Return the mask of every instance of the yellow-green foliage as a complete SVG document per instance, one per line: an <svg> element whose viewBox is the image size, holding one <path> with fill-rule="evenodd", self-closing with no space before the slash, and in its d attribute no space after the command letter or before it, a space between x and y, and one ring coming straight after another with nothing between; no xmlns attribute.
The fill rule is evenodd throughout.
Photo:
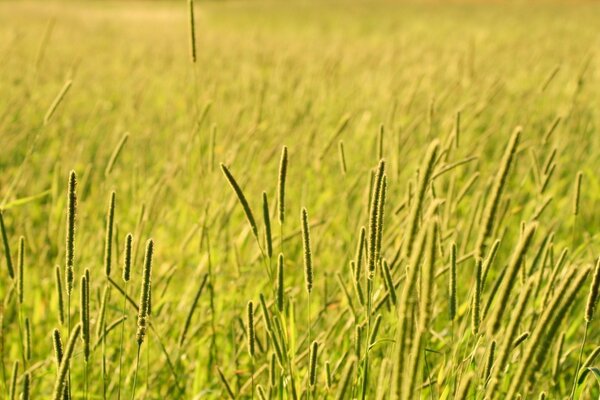
<svg viewBox="0 0 600 400"><path fill-rule="evenodd" d="M9 0L0 2L0 399L225 399L502 399L506 398L597 399L600 335L598 308L600 277L600 84L598 42L600 4L587 0L491 1L336 0L118 1Z"/></svg>

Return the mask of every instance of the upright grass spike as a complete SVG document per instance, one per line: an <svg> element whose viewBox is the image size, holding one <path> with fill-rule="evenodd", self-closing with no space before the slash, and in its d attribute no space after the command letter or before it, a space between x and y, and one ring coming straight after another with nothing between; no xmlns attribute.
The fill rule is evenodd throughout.
<svg viewBox="0 0 600 400"><path fill-rule="evenodd" d="M385 204L387 192L387 178L385 174L383 177L382 183L378 205L379 208L377 218L377 226L376 249L376 262L381 262L381 251L383 235L384 220L385 212Z"/></svg>
<svg viewBox="0 0 600 400"><path fill-rule="evenodd" d="M54 329L52 333L52 339L55 358L57 371L57 376L58 376L60 365L64 355L64 349L62 340L60 332L58 329ZM63 393L62 400L69 400L69 394L68 383L67 381L66 387Z"/></svg>
<svg viewBox="0 0 600 400"><path fill-rule="evenodd" d="M332 377L331 366L329 361L326 361L325 364L325 371L326 387L328 391L332 388Z"/></svg>
<svg viewBox="0 0 600 400"><path fill-rule="evenodd" d="M472 333L475 335L479 333L480 324L481 320L481 307L482 285L482 264L483 262L481 258L476 259L475 278L475 288L472 301Z"/></svg>
<svg viewBox="0 0 600 400"><path fill-rule="evenodd" d="M368 234L367 269L367 276L370 281L374 277L377 261L377 246L379 233L378 229L380 224L379 222L380 202L385 170L385 160L380 160L375 177L374 188L372 192L372 197L370 205Z"/></svg>
<svg viewBox="0 0 600 400"><path fill-rule="evenodd" d="M339 141L339 145L338 146L339 152L340 168L342 175L346 175L347 171L346 158L344 149L344 145L343 141Z"/></svg>
<svg viewBox="0 0 600 400"><path fill-rule="evenodd" d="M302 208L301 212L302 234L304 268L305 282L305 287L308 295L307 298L307 316L308 338L308 342L310 344L312 327L311 314L311 303L310 299L313 286L313 279L314 281L313 273L312 254L310 236L308 216L306 208ZM310 393L307 391L307 397L310 397ZM294 387L291 392L295 392Z"/></svg>
<svg viewBox="0 0 600 400"><path fill-rule="evenodd" d="M277 360L276 356L273 352L270 357L269 374L269 380L270 386L271 388L275 388L277 384L278 377L278 373Z"/></svg>
<svg viewBox="0 0 600 400"><path fill-rule="evenodd" d="M590 323L593 319L596 307L598 302L600 290L600 256L597 261L595 266L593 278L591 283L588 297L586 305L585 318L585 322Z"/></svg>
<svg viewBox="0 0 600 400"><path fill-rule="evenodd" d="M362 266L363 257L363 253L365 248L365 244L366 228L362 226L359 233L359 238L357 244L355 260L355 267L354 271L355 275L354 278L356 282L360 281Z"/></svg>
<svg viewBox="0 0 600 400"><path fill-rule="evenodd" d="M526 228L514 252L503 280L503 283L500 289L495 310L491 317L490 324L492 334L496 334L501 326L502 317L507 307L511 292L515 285L517 276L522 265L527 251L531 243L537 227L537 223L530 223Z"/></svg>
<svg viewBox="0 0 600 400"><path fill-rule="evenodd" d="M458 148L460 144L460 140L461 122L461 112L460 110L456 112L455 117L454 137L455 141L455 148Z"/></svg>
<svg viewBox="0 0 600 400"><path fill-rule="evenodd" d="M250 357L254 358L255 354L255 343L256 339L254 325L254 310L252 301L249 301L247 305L247 342L248 352Z"/></svg>
<svg viewBox="0 0 600 400"><path fill-rule="evenodd" d="M24 238L22 235L19 240L18 255L18 265L17 263L18 270L17 287L17 291L19 302L22 306L24 299L24 252L25 254Z"/></svg>
<svg viewBox="0 0 600 400"><path fill-rule="evenodd" d="M313 286L313 271L312 256L310 235L308 218L308 214L306 208L302 208L301 214L302 232L303 252L305 279L305 287L308 294L310 294L312 290Z"/></svg>
<svg viewBox="0 0 600 400"><path fill-rule="evenodd" d="M484 370L483 379L484 387L486 386L490 377L492 368L494 364L495 353L496 349L496 342L497 341L493 340L490 345L488 356L485 366Z"/></svg>
<svg viewBox="0 0 600 400"><path fill-rule="evenodd" d="M115 208L116 194L113 190L111 193L107 214L106 221L106 232L104 250L104 259L105 275L110 277L112 262L112 252L113 232L114 220Z"/></svg>
<svg viewBox="0 0 600 400"><path fill-rule="evenodd" d="M128 233L126 237L125 244L124 256L123 271L122 278L125 283L129 282L130 278L132 258L132 245L133 237L131 233Z"/></svg>
<svg viewBox="0 0 600 400"><path fill-rule="evenodd" d="M31 378L31 374L28 372L26 372L23 377L23 386L22 393L20 397L20 400L30 400L30 392Z"/></svg>
<svg viewBox="0 0 600 400"><path fill-rule="evenodd" d="M64 98L69 90L72 84L72 80L67 80L61 90L55 98L53 102L50 106L45 115L44 118L43 124L46 125L49 123L51 119L58 107L62 102Z"/></svg>
<svg viewBox="0 0 600 400"><path fill-rule="evenodd" d="M475 251L476 256L483 257L487 240L492 233L493 228L498 208L511 165L519 143L522 128L519 126L514 131L507 146L489 194L483 214L483 217L476 242Z"/></svg>
<svg viewBox="0 0 600 400"><path fill-rule="evenodd" d="M418 229L419 220L422 210L426 192L432 175L440 144L439 140L435 139L430 145L427 151L420 171L421 171L415 195L415 200L412 204L408 222L408 230L405 235L403 251L404 259L408 259L412 254L415 239Z"/></svg>
<svg viewBox="0 0 600 400"><path fill-rule="evenodd" d="M283 225L285 217L285 187L287 175L288 154L288 150L287 146L283 146L280 160L277 191L278 195L278 220L281 226Z"/></svg>
<svg viewBox="0 0 600 400"><path fill-rule="evenodd" d="M263 204L263 220L265 228L265 240L267 256L270 260L273 254L273 250L271 230L271 226L268 201L266 192L262 192Z"/></svg>
<svg viewBox="0 0 600 400"><path fill-rule="evenodd" d="M142 282L138 307L137 330L136 334L137 348L137 354L132 393L131 399L135 400L135 394L140 361L140 356L141 348L145 338L148 325L148 319L150 315L151 299L151 285L152 263L154 248L153 240L149 239L146 244L145 254L143 267Z"/></svg>
<svg viewBox="0 0 600 400"><path fill-rule="evenodd" d="M449 320L454 321L456 315L457 305L457 286L456 277L457 255L457 248L456 243L452 243L451 247L450 258L450 263L449 286Z"/></svg>
<svg viewBox="0 0 600 400"><path fill-rule="evenodd" d="M152 239L149 239L146 244L145 257L143 266L142 283L138 308L139 310L138 314L136 339L139 347L141 347L145 337L148 323L149 310L151 291L151 283L152 263L154 248L154 243Z"/></svg>
<svg viewBox="0 0 600 400"><path fill-rule="evenodd" d="M76 187L77 181L75 172L71 170L69 177L67 205L67 217L66 240L66 267L65 271L66 277L66 289L68 297L70 298L73 287L74 277L73 265L74 259L75 233L75 226L77 210L77 200Z"/></svg>
<svg viewBox="0 0 600 400"><path fill-rule="evenodd" d="M254 309L252 301L249 301L247 305L247 319L246 323L247 345L248 353L250 357L251 369L252 395L253 399L254 393L255 357L256 337L255 333L254 318Z"/></svg>
<svg viewBox="0 0 600 400"><path fill-rule="evenodd" d="M16 398L16 389L18 376L19 364L16 360L13 365L13 367L10 382L8 397L9 400L15 400Z"/></svg>
<svg viewBox="0 0 600 400"><path fill-rule="evenodd" d="M58 321L60 325L64 325L64 304L62 287L62 283L61 279L62 279L60 267L59 265L55 265L55 282L57 299Z"/></svg>
<svg viewBox="0 0 600 400"><path fill-rule="evenodd" d="M25 324L25 358L27 362L31 361L32 355L32 343L31 326L30 321L28 317L25 317L24 326Z"/></svg>
<svg viewBox="0 0 600 400"><path fill-rule="evenodd" d="M284 279L284 257L281 252L278 257L277 281L276 303L278 308L279 312L283 312L284 308L284 298L285 294Z"/></svg>
<svg viewBox="0 0 600 400"><path fill-rule="evenodd" d="M89 306L89 291L87 275L83 275L81 278L80 291L80 318L82 330L81 334L81 338L83 343L83 347L84 359L87 365L89 360L90 352L90 329Z"/></svg>
<svg viewBox="0 0 600 400"><path fill-rule="evenodd" d="M318 344L315 340L313 342L310 349L310 353L309 376L309 383L311 388L315 386L317 381L317 364Z"/></svg>
<svg viewBox="0 0 600 400"><path fill-rule="evenodd" d="M190 55L192 63L196 63L196 39L195 28L194 5L194 0L188 0L189 25L189 31L190 43L189 42L190 49Z"/></svg>
<svg viewBox="0 0 600 400"><path fill-rule="evenodd" d="M53 347L55 355L55 359L57 367L57 372L58 374L58 369L62 360L64 352L64 350L61 335L59 330L58 329L54 329L52 333L52 339Z"/></svg>
<svg viewBox="0 0 600 400"><path fill-rule="evenodd" d="M574 397L582 359L584 349L588 334L590 322L593 320L595 308L596 308L600 286L600 258L598 258L595 268L586 304L585 315L585 326L583 338L581 342L577 365L569 399Z"/></svg>
<svg viewBox="0 0 600 400"><path fill-rule="evenodd" d="M81 330L81 324L77 324L74 328L69 337L65 351L60 364L57 377L52 396L52 400L61 400L67 382L67 373L69 369L69 365L73 354L76 342L78 340Z"/></svg>
<svg viewBox="0 0 600 400"><path fill-rule="evenodd" d="M9 242L3 215L4 211L0 208L0 226L5 254L6 263L9 277L13 280L15 277L12 260Z"/></svg>
<svg viewBox="0 0 600 400"><path fill-rule="evenodd" d="M583 174L580 170L576 175L575 190L573 200L573 205L572 212L575 217L579 214L580 202L581 188L582 184Z"/></svg>
<svg viewBox="0 0 600 400"><path fill-rule="evenodd" d="M225 165L221 163L221 168L224 174L230 185L234 191L243 209L253 234L258 242L258 231L256 223L252 211L248 202L242 190L238 184L233 176Z"/></svg>
<svg viewBox="0 0 600 400"><path fill-rule="evenodd" d="M123 298L122 314L121 318L125 319L127 315L125 315L128 296L127 295L127 286L130 279L132 258L132 247L133 237L131 233L127 233L125 240L124 254L123 261L123 271L122 276L125 286L122 292ZM119 350L119 375L117 389L117 399L120 400L121 396L122 366L123 352L124 335L125 323L121 327Z"/></svg>

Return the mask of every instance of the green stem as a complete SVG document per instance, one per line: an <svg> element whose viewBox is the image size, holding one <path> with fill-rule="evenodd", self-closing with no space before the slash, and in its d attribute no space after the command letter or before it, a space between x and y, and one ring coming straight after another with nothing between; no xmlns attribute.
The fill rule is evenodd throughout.
<svg viewBox="0 0 600 400"><path fill-rule="evenodd" d="M104 311L105 314L103 319L101 328L102 332L102 374L103 396L103 400L106 400L106 379L107 375L106 370L106 307ZM108 289L109 290L110 286L108 281L106 281L106 286L105 291L107 291L107 298L109 295ZM107 299L104 301L108 301L108 298ZM105 307L107 306L105 303Z"/></svg>
<svg viewBox="0 0 600 400"><path fill-rule="evenodd" d="M69 292L67 295L67 316L68 334L68 338L71 333L71 304L70 306L71 300L71 296ZM71 384L71 369L69 367L68 375L67 390L68 396L67 394L68 399L72 399Z"/></svg>
<svg viewBox="0 0 600 400"><path fill-rule="evenodd" d="M121 394L122 369L122 364L123 346L124 336L125 322L122 323L121 330L120 338L119 353L119 375L117 391L117 399L120 400ZM127 300L127 296L124 296L122 312L122 316L125 317ZM124 292L127 293L127 282L125 282L124 288Z"/></svg>
<svg viewBox="0 0 600 400"><path fill-rule="evenodd" d="M572 387L569 398L569 400L572 400L574 397L577 384L577 380L579 375L579 371L581 366L582 359L584 348L587 338L589 323L586 321L584 334L583 339L581 343L580 348L578 359L577 367L575 371Z"/></svg>
<svg viewBox="0 0 600 400"><path fill-rule="evenodd" d="M132 393L131 400L135 400L135 394L137 381L139 366L140 358L141 344L138 344L137 354L136 361L136 365L134 377L133 388Z"/></svg>
<svg viewBox="0 0 600 400"><path fill-rule="evenodd" d="M308 305L307 303L308 315L308 341L309 355L310 355L311 337L312 330L311 321L311 309L310 304L311 306L310 297L310 293L309 291L307 299ZM307 386L306 390L307 394L307 400L310 400L310 379L307 379ZM310 363L310 356L309 357L309 365ZM308 371L310 374L310 367Z"/></svg>

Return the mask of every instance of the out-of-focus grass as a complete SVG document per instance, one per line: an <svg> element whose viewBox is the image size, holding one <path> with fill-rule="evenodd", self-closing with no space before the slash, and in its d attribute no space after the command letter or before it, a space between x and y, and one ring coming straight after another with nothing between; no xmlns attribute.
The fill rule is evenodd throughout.
<svg viewBox="0 0 600 400"><path fill-rule="evenodd" d="M153 321L173 358L189 399L202 393L218 399L222 390L213 366L220 365L238 388L247 381L246 361L234 357L243 341L232 345L231 334L242 335L235 318L243 317L246 301L270 290L242 214L217 165L225 161L240 182L257 214L263 189L274 205L279 151L284 144L290 149L286 235L299 231L299 207L307 205L313 222L323 223L313 229L315 261L315 309L333 310L318 322L318 330L327 331L344 306L334 273L346 270L360 226L366 224L366 205L370 171L378 162L377 135L379 124L385 124L384 154L388 163L390 235L401 235L401 219L392 212L404 200L427 143L452 131L457 110L463 112L460 144L451 161L475 155L478 160L452 172L456 188L479 170L481 177L445 229L463 234L477 198L493 175L509 134L518 125L523 125L523 142L509 184L510 207L502 225L513 227L529 217L548 195L554 197L542 217L544 231L556 231L555 253L570 245L573 263L588 262L599 254L600 186L597 173L600 156L598 62L600 5L593 3L408 2L213 1L196 3L198 63L191 65L188 54L187 9L184 2L5 2L0 3L0 200L14 250L19 234L26 237L29 275L25 310L32 320L35 363L52 361L49 333L54 326L53 266L64 262L64 218L66 177L71 168L80 176L76 260L77 276L90 267L94 297L102 285L101 269L104 216L110 190L117 190L118 255L126 232L133 231L140 243L150 235L156 240L155 309ZM202 299L194 338L184 355L174 345L199 277L209 265L205 232L210 239L215 292L215 331L211 328L207 297ZM294 236L285 244L290 296L295 299L300 336L305 316L299 236ZM160 398L172 390L173 376L153 338L147 398ZM341 118L350 115L349 127L343 132L348 174L342 177L335 145L321 157ZM532 159L542 164L555 146L557 168L544 194L539 194ZM581 213L572 237L571 198L576 171L584 171ZM33 373L34 398L49 394L55 370L41 367ZM43 125L44 115L66 80L74 82L49 124ZM110 176L104 176L105 165L125 131L131 134ZM506 262L518 237L518 228L507 231L498 258ZM17 332L6 333L6 365L19 357ZM324 348L323 359L337 360L349 347L348 340ZM580 323L567 326L567 349L572 353L580 341ZM567 373L556 389L545 377L539 385L551 393L566 393L571 377ZM548 144L541 146L541 139L557 116L563 118ZM132 364L134 324L128 322L127 369ZM0 296L9 292L5 267L1 267ZM213 337L219 347L215 359L209 359L208 344ZM141 244L134 272L137 286L141 267ZM117 317L120 301L114 302L109 321ZM573 353L565 361L572 373L575 362ZM92 379L90 389L99 394L100 382ZM446 194L450 182L446 179L437 190ZM436 303L442 312L444 293L441 289ZM458 289L465 303L469 285ZM588 343L598 344L597 328ZM384 251L390 259L396 249L391 246ZM387 324L384 333L393 336L392 324ZM138 221L142 208L145 212L142 225ZM211 130L216 138L212 154ZM20 204L19 199L40 195ZM76 365L73 376L82 374Z"/></svg>

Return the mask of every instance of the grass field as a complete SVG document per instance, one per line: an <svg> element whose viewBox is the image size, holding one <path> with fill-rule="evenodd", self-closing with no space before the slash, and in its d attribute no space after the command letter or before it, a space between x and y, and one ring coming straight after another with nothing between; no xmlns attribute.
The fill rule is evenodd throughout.
<svg viewBox="0 0 600 400"><path fill-rule="evenodd" d="M600 395L600 318L594 315L600 281L600 113L600 4L592 2L377 1L195 1L192 38L188 2L0 1L0 206L3 226L0 253L0 399L226 399L598 399ZM124 267L130 266L130 281L123 280Z"/></svg>

